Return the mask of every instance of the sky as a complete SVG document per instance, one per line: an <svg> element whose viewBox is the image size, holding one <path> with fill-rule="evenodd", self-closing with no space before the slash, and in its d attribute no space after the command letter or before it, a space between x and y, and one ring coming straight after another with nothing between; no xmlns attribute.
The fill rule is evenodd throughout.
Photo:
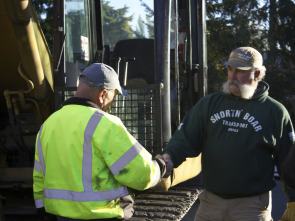
<svg viewBox="0 0 295 221"><path fill-rule="evenodd" d="M133 15L133 20L131 24L134 30L136 29L139 15L141 16L142 20L146 21L145 20L145 11L143 6L141 6L141 4L140 0L104 0L110 3L108 4L113 7L114 7L114 9L122 8L126 5L129 8L127 16ZM147 5L153 9L153 4L154 0L143 0Z"/></svg>

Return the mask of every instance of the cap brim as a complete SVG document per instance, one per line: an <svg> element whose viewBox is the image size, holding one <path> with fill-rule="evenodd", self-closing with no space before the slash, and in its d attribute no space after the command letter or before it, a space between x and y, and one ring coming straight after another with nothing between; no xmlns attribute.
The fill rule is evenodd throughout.
<svg viewBox="0 0 295 221"><path fill-rule="evenodd" d="M246 67L244 66L238 62L232 61L228 62L225 63L226 67L231 66L241 70L249 70L253 68L254 67L248 67L250 66Z"/></svg>
<svg viewBox="0 0 295 221"><path fill-rule="evenodd" d="M121 87L119 88L122 90L118 90L120 94L122 94L124 96L128 96L128 93Z"/></svg>

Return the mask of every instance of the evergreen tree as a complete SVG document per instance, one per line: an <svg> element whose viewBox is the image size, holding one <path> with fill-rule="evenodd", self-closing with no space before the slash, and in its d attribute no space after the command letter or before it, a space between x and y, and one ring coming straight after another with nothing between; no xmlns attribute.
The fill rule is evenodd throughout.
<svg viewBox="0 0 295 221"><path fill-rule="evenodd" d="M39 22L47 42L49 48L53 53L53 0L32 0L32 4L38 18L38 22Z"/></svg>
<svg viewBox="0 0 295 221"><path fill-rule="evenodd" d="M145 9L146 15L146 22L142 22L146 25L148 36L148 38L154 38L154 10L147 5L143 0L140 0L141 4Z"/></svg>
<svg viewBox="0 0 295 221"><path fill-rule="evenodd" d="M135 38L145 38L145 29L144 24L140 15L138 18L138 25L135 32L134 31Z"/></svg>
<svg viewBox="0 0 295 221"><path fill-rule="evenodd" d="M148 38L154 38L154 23L153 21L154 19L147 15L146 16L146 22L143 23L146 25L148 34Z"/></svg>
<svg viewBox="0 0 295 221"><path fill-rule="evenodd" d="M290 96L295 94L294 85L290 82L295 82L295 31L294 27L295 17L295 5L293 1L287 0L271 0L269 4L269 29L268 38L269 50L267 51L267 55L266 64L268 68L268 80L273 90L271 90L271 95L282 102L288 105L288 101L286 101L286 97Z"/></svg>
<svg viewBox="0 0 295 221"><path fill-rule="evenodd" d="M223 82L226 81L227 76L225 67L222 65L226 62L230 52L234 49L241 46L251 46L260 50L264 49L265 41L265 30L261 24L266 20L266 14L259 6L256 0L247 0L235 2L230 0L226 0L222 1L218 0L211 1L207 0L207 31L208 35L207 37L208 49L207 47L208 55L208 78L209 82L208 85L209 93L220 89Z"/></svg>
<svg viewBox="0 0 295 221"><path fill-rule="evenodd" d="M113 48L115 44L118 40L125 39L129 39L133 38L133 31L130 25L129 24L132 20L132 16L127 17L126 14L128 11L128 7L124 7L119 9L115 9L109 5L109 2L104 2L103 0L102 5L102 12L103 24L104 40L104 44L110 46L110 48Z"/></svg>

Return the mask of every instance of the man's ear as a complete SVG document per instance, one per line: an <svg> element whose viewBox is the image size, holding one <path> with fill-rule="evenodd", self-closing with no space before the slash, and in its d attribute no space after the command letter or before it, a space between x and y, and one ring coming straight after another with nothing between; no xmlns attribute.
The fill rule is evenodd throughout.
<svg viewBox="0 0 295 221"><path fill-rule="evenodd" d="M258 71L255 71L254 76L254 80L258 81L257 80L259 79L260 75L260 70L256 70Z"/></svg>
<svg viewBox="0 0 295 221"><path fill-rule="evenodd" d="M103 104L107 91L106 89L102 89L104 90L100 90L98 93L98 100L100 104Z"/></svg>

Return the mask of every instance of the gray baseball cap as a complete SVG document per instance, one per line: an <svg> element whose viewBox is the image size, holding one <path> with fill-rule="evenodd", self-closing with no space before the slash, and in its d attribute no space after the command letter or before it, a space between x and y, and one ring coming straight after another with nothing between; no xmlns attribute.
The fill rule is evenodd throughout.
<svg viewBox="0 0 295 221"><path fill-rule="evenodd" d="M253 68L258 68L262 67L263 63L263 59L261 54L255 49L251 47L239 47L232 51L229 57L228 62L224 65L229 66L230 66L243 70L249 70Z"/></svg>
<svg viewBox="0 0 295 221"><path fill-rule="evenodd" d="M118 77L117 73L115 72L113 68L105 64L101 63L93 63L84 70L81 74L81 76L83 75L87 77L90 81L90 82L83 81L84 80L80 78L80 81L82 81L85 83L88 83L89 86L104 89L117 89L119 93L125 96L129 95L128 94L121 86Z"/></svg>

